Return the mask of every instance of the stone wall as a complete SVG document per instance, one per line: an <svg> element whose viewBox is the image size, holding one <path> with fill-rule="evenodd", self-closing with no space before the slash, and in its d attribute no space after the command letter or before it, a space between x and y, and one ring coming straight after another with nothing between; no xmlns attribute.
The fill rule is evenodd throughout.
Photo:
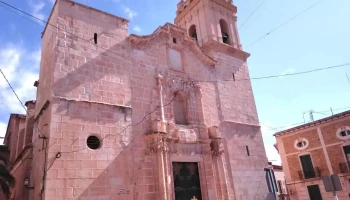
<svg viewBox="0 0 350 200"><path fill-rule="evenodd" d="M332 123L321 127L322 134L324 138L325 142L326 145L330 145L329 144L342 142L343 141L336 137L336 135L337 129L343 126L350 126L350 120L348 119L345 120L342 120L335 123Z"/></svg>
<svg viewBox="0 0 350 200"><path fill-rule="evenodd" d="M31 191L31 189L26 188L24 184L24 179L29 177L30 172L31 168L32 156L32 147L31 145L27 145L23 151L19 156L15 163L11 166L10 170L11 174L15 177L16 182L15 186L11 189L11 199L16 200L27 200ZM32 187L34 186L32 182L30 182L28 186L28 187Z"/></svg>
<svg viewBox="0 0 350 200"><path fill-rule="evenodd" d="M307 148L308 149L316 148L321 146L320 138L318 136L317 130L315 129L313 129L309 131L303 131L303 132L299 134L295 134L288 137L284 137L283 140L284 145L286 154L298 152L299 151L294 148L294 142L299 138L304 138L308 140L309 142L309 144Z"/></svg>
<svg viewBox="0 0 350 200"><path fill-rule="evenodd" d="M191 137L185 137L203 142L202 147L204 153L197 155L201 173L203 200L234 199L243 200L251 198L265 199L267 191L263 168L267 163L250 81L216 83L217 79L222 80L229 79L234 71L238 79L249 78L247 65L239 59L218 53L212 55L220 64L213 66L216 62L203 53L195 43L184 36L184 32L170 24L161 27L151 36L128 36L128 21L67 0L59 0L56 5L49 21L60 26L56 33L51 33L46 29L43 39L43 49L49 49L47 54L43 54L36 112L37 130L35 126L35 143L32 179L35 186L33 200L43 195L45 200L102 199L132 199L151 200L159 198L160 184L160 162L156 154L146 154L146 144L143 135L151 133L151 121L161 118L159 96L156 77L159 73L164 77L162 81L165 118L169 126L167 132L171 136L183 133L192 133ZM224 134L225 154L220 158L211 156L207 127L218 126ZM178 91L184 92L188 125L179 125L174 123L174 112L173 100ZM89 149L86 144L87 138L92 135L97 136L103 144L96 150ZM169 155L165 162L191 160L192 155L180 156ZM173 191L173 186L168 183L167 190ZM51 63L52 68L48 71L46 63ZM97 46L92 38L97 34ZM247 145L251 155L245 155ZM167 167L167 173L171 175L171 167ZM76 36L68 34L72 31Z"/></svg>
<svg viewBox="0 0 350 200"><path fill-rule="evenodd" d="M289 155L288 157L287 155L287 160L289 168L288 170L290 174L291 178L292 179L287 179L287 181L294 181L301 180L301 177L299 175L299 171L303 170L301 168L299 157L298 155Z"/></svg>
<svg viewBox="0 0 350 200"><path fill-rule="evenodd" d="M341 173L339 163L345 162L345 159L342 147L341 145L333 145L335 146L331 146L327 147L327 150L328 154L331 164L332 168L334 173Z"/></svg>

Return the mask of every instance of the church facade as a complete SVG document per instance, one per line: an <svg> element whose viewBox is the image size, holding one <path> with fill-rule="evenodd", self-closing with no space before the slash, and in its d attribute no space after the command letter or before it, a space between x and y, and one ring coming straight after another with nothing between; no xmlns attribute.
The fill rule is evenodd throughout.
<svg viewBox="0 0 350 200"><path fill-rule="evenodd" d="M175 24L168 23L156 29L152 34L143 36L128 34L128 20L95 9L69 0L57 0L42 36L42 56L35 105L33 112L33 138L29 146L31 154L30 170L26 170L28 199L63 200L110 200L114 199L133 200L261 200L269 199L264 169L268 164L265 152L247 65L248 54L242 50L236 25L236 7L229 0L193 0L181 1L177 6Z"/></svg>

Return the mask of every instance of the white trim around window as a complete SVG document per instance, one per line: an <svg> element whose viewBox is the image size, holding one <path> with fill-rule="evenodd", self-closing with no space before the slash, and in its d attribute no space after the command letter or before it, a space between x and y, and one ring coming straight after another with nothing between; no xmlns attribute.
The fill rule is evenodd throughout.
<svg viewBox="0 0 350 200"><path fill-rule="evenodd" d="M345 127L341 127L337 129L336 136L337 138L342 140L346 140L350 139L350 127L348 126L343 126Z"/></svg>
<svg viewBox="0 0 350 200"><path fill-rule="evenodd" d="M295 140L294 144L294 148L298 150L302 150L306 149L309 145L309 141L305 138L299 138Z"/></svg>

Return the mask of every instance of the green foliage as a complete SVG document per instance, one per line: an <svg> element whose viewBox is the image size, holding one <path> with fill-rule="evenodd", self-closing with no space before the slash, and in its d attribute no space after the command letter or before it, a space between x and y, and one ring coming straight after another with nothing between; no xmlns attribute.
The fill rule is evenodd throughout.
<svg viewBox="0 0 350 200"><path fill-rule="evenodd" d="M15 179L9 171L7 167L6 168L7 163L7 159L6 159L2 156L0 156L0 186L1 190L6 198L10 198L11 192L10 187L13 187L15 184Z"/></svg>

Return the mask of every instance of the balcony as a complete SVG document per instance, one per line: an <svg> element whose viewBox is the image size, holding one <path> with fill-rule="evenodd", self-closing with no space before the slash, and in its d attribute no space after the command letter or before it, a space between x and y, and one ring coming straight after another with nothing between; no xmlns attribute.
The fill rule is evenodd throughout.
<svg viewBox="0 0 350 200"><path fill-rule="evenodd" d="M322 175L321 170L319 167L314 167L313 169L309 170L302 170L298 171L299 176L300 180L310 179L315 178L321 178Z"/></svg>
<svg viewBox="0 0 350 200"><path fill-rule="evenodd" d="M339 163L340 172L343 173L350 173L350 162L343 162Z"/></svg>

